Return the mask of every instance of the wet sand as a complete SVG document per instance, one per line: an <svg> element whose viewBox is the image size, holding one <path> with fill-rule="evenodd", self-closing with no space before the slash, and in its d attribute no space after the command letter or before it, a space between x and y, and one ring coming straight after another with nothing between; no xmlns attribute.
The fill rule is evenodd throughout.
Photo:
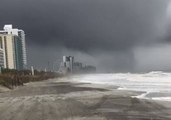
<svg viewBox="0 0 171 120"><path fill-rule="evenodd" d="M141 100L136 98L132 98L131 96L135 96L140 94L140 92L126 91L118 91L116 86L109 86L86 84L78 83L74 83L68 80L66 81L63 79L59 80L54 78L53 80L49 80L41 82L30 83L22 87L20 87L10 92L0 93L0 120L171 120L171 102L166 102L145 100Z"/></svg>

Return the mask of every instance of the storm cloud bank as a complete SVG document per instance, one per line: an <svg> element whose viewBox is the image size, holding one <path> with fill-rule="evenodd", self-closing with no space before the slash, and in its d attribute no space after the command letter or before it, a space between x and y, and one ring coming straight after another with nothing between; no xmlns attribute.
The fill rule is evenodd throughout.
<svg viewBox="0 0 171 120"><path fill-rule="evenodd" d="M171 0L28 0L6 0L1 2L0 7L0 25L2 29L4 24L12 24L16 27L24 29L26 33L29 59L29 64L36 66L41 69L45 68L49 64L53 65L55 61L59 62L62 55L73 55L79 61L89 64L96 65L99 70L123 72L135 72L157 70L161 70L170 71L171 69L171 15Z"/></svg>

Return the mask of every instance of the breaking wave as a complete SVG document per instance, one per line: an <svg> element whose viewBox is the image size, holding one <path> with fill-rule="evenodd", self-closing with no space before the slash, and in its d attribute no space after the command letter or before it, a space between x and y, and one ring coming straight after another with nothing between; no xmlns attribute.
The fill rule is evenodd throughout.
<svg viewBox="0 0 171 120"><path fill-rule="evenodd" d="M73 81L77 81L85 83L89 83L100 84L110 85L119 86L118 90L125 90L140 91L144 92L144 93L138 96L132 96L142 99L147 99L160 100L171 101L171 73L167 73L160 71L155 71L153 72L142 74L122 73L104 74L95 74L83 75L75 76L71 78Z"/></svg>

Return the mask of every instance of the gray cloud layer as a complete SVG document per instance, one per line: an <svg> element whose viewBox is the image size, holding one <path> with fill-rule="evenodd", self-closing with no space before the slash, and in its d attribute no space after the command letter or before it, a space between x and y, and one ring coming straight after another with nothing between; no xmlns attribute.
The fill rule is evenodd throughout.
<svg viewBox="0 0 171 120"><path fill-rule="evenodd" d="M165 61L170 58L166 56L161 60L155 62L155 58L161 57L162 59L163 52L167 52L168 49L164 49L163 44L166 44L171 47L170 42L170 36L171 30L170 23L171 13L170 0L28 0L7 0L1 1L0 8L0 25L2 28L5 23L12 23L15 27L19 27L25 30L27 35L27 39L30 65L32 64L42 68L47 67L48 60L52 64L58 57L58 59L64 54L75 55L75 58L88 64L95 64L99 69L109 71L134 71L161 70L171 70L171 62L167 62L167 66L160 63ZM155 54L156 45L161 53ZM149 55L150 59L146 59Z"/></svg>

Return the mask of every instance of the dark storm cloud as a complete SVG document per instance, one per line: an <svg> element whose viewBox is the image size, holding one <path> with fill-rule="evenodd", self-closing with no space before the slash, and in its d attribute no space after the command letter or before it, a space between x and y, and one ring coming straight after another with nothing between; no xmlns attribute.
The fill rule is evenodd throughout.
<svg viewBox="0 0 171 120"><path fill-rule="evenodd" d="M7 0L1 3L1 10L2 21L6 21L14 23L15 21L15 25L25 28L32 43L35 43L44 45L54 43L58 43L62 44L67 47L80 50L97 49L95 48L104 49L117 49L122 50L131 47L144 37L149 37L154 30L153 26L153 22L160 17L161 10L166 7L163 1L159 0L120 0L113 1L113 0L76 0L57 0L59 1L51 0L46 1L44 0L39 0L35 1L31 0L28 1L24 0ZM9 6L7 10L5 6Z"/></svg>
<svg viewBox="0 0 171 120"><path fill-rule="evenodd" d="M86 57L89 53L94 59L98 58L96 61L104 66L113 68L122 69L134 69L136 62L134 58L133 51L134 47L141 45L151 44L155 43L160 31L160 26L165 18L166 12L167 7L170 0L7 0L1 1L0 8L0 27L7 23L12 23L16 27L23 28L26 32L27 36L27 40L29 47L30 51L29 56L33 57L33 51L32 47L41 53L41 51L47 48L54 48L58 47L71 51L82 52ZM107 56L109 65L104 65ZM56 51L51 51L52 56L47 58L52 58ZM48 52L44 54L44 58L50 55ZM38 61L35 54L34 58ZM88 57L86 59L90 60Z"/></svg>

